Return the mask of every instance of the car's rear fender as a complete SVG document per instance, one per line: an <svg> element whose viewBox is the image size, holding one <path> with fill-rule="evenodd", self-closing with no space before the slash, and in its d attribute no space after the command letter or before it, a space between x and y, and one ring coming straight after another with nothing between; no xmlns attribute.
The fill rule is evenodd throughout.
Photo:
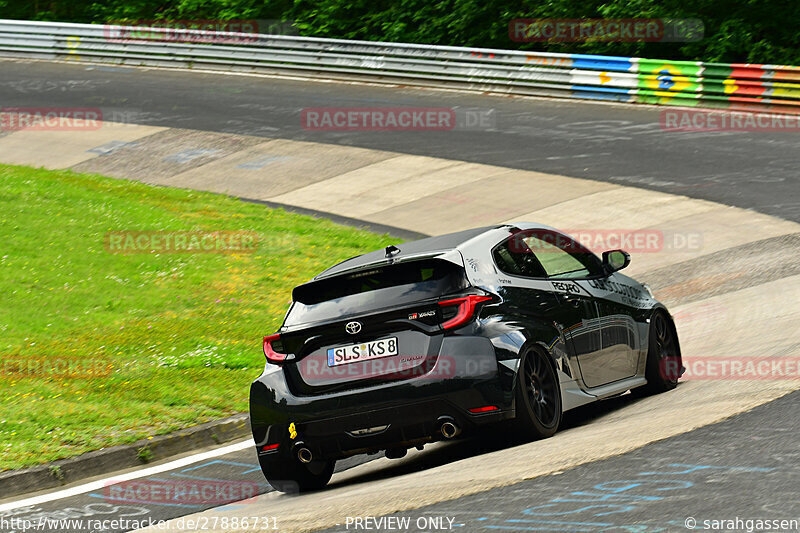
<svg viewBox="0 0 800 533"><path fill-rule="evenodd" d="M565 338L547 311L558 303L550 294L537 291L536 298L531 300L529 306L521 306L515 303L520 300L507 294L509 289L502 289L494 294L495 302L482 308L470 334L486 337L493 343L500 364L515 371L522 352L535 344L550 355L557 369L565 374L570 381L579 375L569 359ZM543 308L543 311L530 309Z"/></svg>

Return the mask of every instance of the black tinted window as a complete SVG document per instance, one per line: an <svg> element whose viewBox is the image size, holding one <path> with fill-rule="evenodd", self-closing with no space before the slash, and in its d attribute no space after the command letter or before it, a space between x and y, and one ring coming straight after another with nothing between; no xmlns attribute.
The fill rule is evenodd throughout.
<svg viewBox="0 0 800 533"><path fill-rule="evenodd" d="M518 276L529 277L544 277L547 275L538 260L530 250L524 251L520 250L519 246L513 245L511 238L495 248L493 255L498 267L504 272Z"/></svg>
<svg viewBox="0 0 800 533"><path fill-rule="evenodd" d="M576 241L563 234L547 229L518 231L494 249L493 255L498 267L504 272L519 276L541 278L581 278L601 273L601 263L594 254Z"/></svg>
<svg viewBox="0 0 800 533"><path fill-rule="evenodd" d="M429 259L390 265L312 282L296 287L293 292L294 303L285 321L285 325L290 325L336 319L350 315L437 297L463 290L468 284L463 268L444 260Z"/></svg>

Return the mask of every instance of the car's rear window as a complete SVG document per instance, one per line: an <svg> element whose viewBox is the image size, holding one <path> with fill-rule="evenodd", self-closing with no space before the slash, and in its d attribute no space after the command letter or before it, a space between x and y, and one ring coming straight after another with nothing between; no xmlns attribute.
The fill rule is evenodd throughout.
<svg viewBox="0 0 800 533"><path fill-rule="evenodd" d="M312 322L331 320L350 315L403 305L460 291L469 285L463 268L449 261L438 259L428 259L389 265L311 282L297 287L293 291L294 303L283 324L288 326Z"/></svg>

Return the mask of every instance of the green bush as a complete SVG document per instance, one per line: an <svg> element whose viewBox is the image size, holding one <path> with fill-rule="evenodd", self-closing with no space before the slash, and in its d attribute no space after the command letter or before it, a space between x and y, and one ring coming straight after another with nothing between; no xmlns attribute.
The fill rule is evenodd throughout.
<svg viewBox="0 0 800 533"><path fill-rule="evenodd" d="M800 3L793 0L698 0L691 3L680 0L550 0L543 2L525 0L445 0L437 2L425 0L110 0L101 3L94 0L0 0L0 17L9 18L103 23L110 20L165 19L276 19L294 22L301 35L465 46L522 49L556 52L583 53L710 61L786 64L800 64L797 29L800 25ZM692 43L515 43L508 37L508 23L515 18L694 18L702 20L705 26L705 39Z"/></svg>

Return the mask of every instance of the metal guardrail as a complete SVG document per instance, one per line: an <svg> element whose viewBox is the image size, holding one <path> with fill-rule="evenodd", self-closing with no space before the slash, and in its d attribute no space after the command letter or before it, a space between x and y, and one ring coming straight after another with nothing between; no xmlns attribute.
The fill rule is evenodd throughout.
<svg viewBox="0 0 800 533"><path fill-rule="evenodd" d="M191 30L182 30L179 36L171 29L6 20L0 19L0 57L51 59L81 62L279 73L340 79L366 79L373 81L518 94L593 99L668 105L695 106L800 114L800 67L752 64L727 64L575 54L566 54L316 38Z"/></svg>

